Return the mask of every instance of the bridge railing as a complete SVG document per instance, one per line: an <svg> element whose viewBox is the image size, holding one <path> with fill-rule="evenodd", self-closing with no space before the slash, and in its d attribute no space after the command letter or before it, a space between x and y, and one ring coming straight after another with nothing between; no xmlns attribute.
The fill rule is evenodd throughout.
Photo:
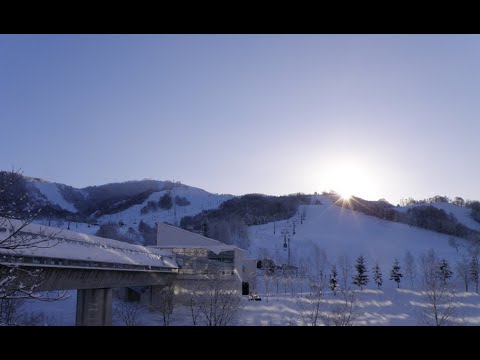
<svg viewBox="0 0 480 360"><path fill-rule="evenodd" d="M178 272L177 268L136 264L114 263L95 261L59 258L17 255L0 255L0 263L11 264L38 266L47 266L70 267L93 268L121 270L153 271L172 272Z"/></svg>

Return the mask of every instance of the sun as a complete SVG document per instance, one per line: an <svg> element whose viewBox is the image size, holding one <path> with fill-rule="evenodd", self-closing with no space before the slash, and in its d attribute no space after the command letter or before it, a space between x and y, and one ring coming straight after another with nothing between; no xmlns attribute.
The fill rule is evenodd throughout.
<svg viewBox="0 0 480 360"><path fill-rule="evenodd" d="M336 162L324 167L319 179L327 189L335 190L340 195L343 200L349 200L354 196L360 197L366 199L373 199L378 190L370 171L366 165L358 161L349 160Z"/></svg>

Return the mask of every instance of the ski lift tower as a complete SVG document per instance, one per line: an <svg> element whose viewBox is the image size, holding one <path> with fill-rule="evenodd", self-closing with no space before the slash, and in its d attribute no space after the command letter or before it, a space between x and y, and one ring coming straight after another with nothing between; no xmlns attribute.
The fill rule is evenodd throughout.
<svg viewBox="0 0 480 360"><path fill-rule="evenodd" d="M291 260L291 248L290 243L291 237L289 234L288 239L288 263L287 261L289 268L290 270Z"/></svg>

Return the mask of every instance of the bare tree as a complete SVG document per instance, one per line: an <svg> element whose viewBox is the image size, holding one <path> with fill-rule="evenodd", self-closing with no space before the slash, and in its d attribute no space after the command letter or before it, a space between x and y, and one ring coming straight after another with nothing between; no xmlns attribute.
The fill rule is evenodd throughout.
<svg viewBox="0 0 480 360"><path fill-rule="evenodd" d="M280 284L282 280L282 275L280 272L278 267L275 267L273 273L272 272L273 281L276 291L276 299L278 302L280 288Z"/></svg>
<svg viewBox="0 0 480 360"><path fill-rule="evenodd" d="M6 298L2 298L4 299L0 299L0 325L18 325L20 320L22 316L21 311L24 303L24 299Z"/></svg>
<svg viewBox="0 0 480 360"><path fill-rule="evenodd" d="M205 275L205 279L199 281L199 285L198 296L195 297L195 301L192 305L192 313L198 312L198 317L203 324L207 326L220 326L235 325L241 306L241 297L233 281L227 279L217 270L213 269Z"/></svg>
<svg viewBox="0 0 480 360"><path fill-rule="evenodd" d="M299 285L299 293L302 294L303 294L304 286L304 282L307 275L307 271L308 263L305 259L304 257L300 257L299 260L299 269L298 273L299 279L298 283Z"/></svg>
<svg viewBox="0 0 480 360"><path fill-rule="evenodd" d="M349 290L347 291L341 291L341 299L337 300L331 305L328 307L326 312L323 312L321 317L324 325L329 326L354 326L359 314L358 306L357 304L354 291Z"/></svg>
<svg viewBox="0 0 480 360"><path fill-rule="evenodd" d="M318 246L318 244L312 243L312 255L310 259L311 264L310 267L310 275L309 273L310 282L314 284L317 288L319 286L323 287L325 285L326 273L329 266L327 255L326 251Z"/></svg>
<svg viewBox="0 0 480 360"><path fill-rule="evenodd" d="M456 268L457 276L463 280L465 287L465 291L468 292L468 286L470 278L470 265L468 260L464 255L461 260L456 263Z"/></svg>
<svg viewBox="0 0 480 360"><path fill-rule="evenodd" d="M56 324L55 318L56 317L47 315L45 312L39 311L35 311L27 313L26 313L22 316L20 321L22 326L55 326Z"/></svg>
<svg viewBox="0 0 480 360"><path fill-rule="evenodd" d="M459 243L457 239L453 237L449 237L448 242L449 246L455 249L457 252L458 253L460 243L459 245Z"/></svg>
<svg viewBox="0 0 480 360"><path fill-rule="evenodd" d="M20 171L12 169L10 172L0 171L0 300L21 299L30 298L47 301L60 300L66 298L67 292L58 293L57 296L46 296L35 291L44 279L42 271L38 269L32 270L22 266L22 258L18 255L28 249L55 246L58 242L57 238L58 234L41 227L34 232L28 231L28 227L40 213L42 209L35 206L29 199L25 181ZM0 318L0 323L9 323L9 319Z"/></svg>
<svg viewBox="0 0 480 360"><path fill-rule="evenodd" d="M338 259L337 263L340 275L340 285L342 290L345 291L349 289L350 287L349 285L351 277L352 271L352 266L350 258L346 255L341 255Z"/></svg>
<svg viewBox="0 0 480 360"><path fill-rule="evenodd" d="M478 252L476 252L471 255L471 260L469 266L470 278L474 283L476 288L476 292L478 295L479 291L479 287L480 269L480 265L479 256Z"/></svg>
<svg viewBox="0 0 480 360"><path fill-rule="evenodd" d="M411 282L411 286L413 289L413 281L416 276L417 271L415 258L414 257L410 251L406 251L404 258L404 272L405 276L409 278Z"/></svg>
<svg viewBox="0 0 480 360"><path fill-rule="evenodd" d="M164 326L169 326L172 313L173 313L175 302L175 289L173 280L170 281L160 289L159 296L159 301L157 305L151 306L151 310L160 314Z"/></svg>
<svg viewBox="0 0 480 360"><path fill-rule="evenodd" d="M114 308L113 314L114 318L122 322L126 326L136 326L140 325L140 320L141 316L145 313L145 307L138 301L125 301L119 298L117 298L116 304Z"/></svg>
<svg viewBox="0 0 480 360"><path fill-rule="evenodd" d="M269 268L265 268L264 270L264 274L263 279L264 277L264 283L266 300L267 302L269 301L270 291L270 285L273 277L273 273L275 270L276 269Z"/></svg>
<svg viewBox="0 0 480 360"><path fill-rule="evenodd" d="M447 283L443 281L439 275L439 270L440 262L432 248L426 253L420 256L420 261L422 273L423 292L426 305L421 314L419 321L421 325L428 325L443 326L452 324L452 318L454 314L453 301L453 297L452 293L448 291Z"/></svg>
<svg viewBox="0 0 480 360"><path fill-rule="evenodd" d="M202 297L200 281L192 280L188 282L185 285L187 289L183 297L187 300L183 302L190 308L190 313L192 318L192 322L193 326L197 326L200 314Z"/></svg>
<svg viewBox="0 0 480 360"><path fill-rule="evenodd" d="M323 296L322 288L318 287L310 291L310 293L307 297L303 298L303 297L298 300L298 304L300 312L302 319L307 325L312 326L317 326L321 325L321 315L323 304L322 300Z"/></svg>

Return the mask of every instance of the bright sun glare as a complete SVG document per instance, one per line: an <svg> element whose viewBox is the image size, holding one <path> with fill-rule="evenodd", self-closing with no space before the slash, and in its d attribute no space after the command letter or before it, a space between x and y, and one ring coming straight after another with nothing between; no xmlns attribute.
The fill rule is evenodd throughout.
<svg viewBox="0 0 480 360"><path fill-rule="evenodd" d="M353 196L364 198L374 198L378 190L372 180L373 180L367 167L363 164L351 161L347 161L336 163L325 167L325 171L321 175L321 181L329 190L332 189L339 193L342 199L348 200Z"/></svg>

